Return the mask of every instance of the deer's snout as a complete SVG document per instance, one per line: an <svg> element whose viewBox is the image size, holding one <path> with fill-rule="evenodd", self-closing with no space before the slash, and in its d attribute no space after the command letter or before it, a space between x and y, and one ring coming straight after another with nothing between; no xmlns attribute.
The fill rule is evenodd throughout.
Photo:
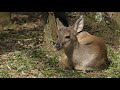
<svg viewBox="0 0 120 90"><path fill-rule="evenodd" d="M57 50L60 50L62 46L60 43L56 43L55 46Z"/></svg>

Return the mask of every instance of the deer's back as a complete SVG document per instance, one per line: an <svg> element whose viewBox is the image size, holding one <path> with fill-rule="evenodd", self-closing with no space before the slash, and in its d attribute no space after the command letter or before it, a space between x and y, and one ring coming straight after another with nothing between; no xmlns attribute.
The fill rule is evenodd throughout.
<svg viewBox="0 0 120 90"><path fill-rule="evenodd" d="M92 64L94 64L98 63L98 64L107 60L107 50L105 44L102 39L99 38L95 36L90 34L87 32L80 32L82 33L78 34L77 38L78 40L78 44L75 49L73 53L73 62L77 64L79 63L83 64L82 63L86 64L84 63L92 62Z"/></svg>

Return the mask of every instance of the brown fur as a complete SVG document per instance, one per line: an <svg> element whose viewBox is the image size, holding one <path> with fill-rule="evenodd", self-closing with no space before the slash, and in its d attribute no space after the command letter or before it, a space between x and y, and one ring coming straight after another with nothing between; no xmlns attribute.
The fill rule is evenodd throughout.
<svg viewBox="0 0 120 90"><path fill-rule="evenodd" d="M80 18L74 26L67 27L63 26L61 22L58 19L58 28L59 30L57 32L58 37L57 40L58 45L60 45L59 47L55 47L59 50L64 49L65 55L65 57L64 58L60 60L60 65L64 66L64 68L74 69L79 70L86 71L97 70L101 70L107 68L109 66L109 62L107 56L107 49L105 44L103 40L102 39L90 34L89 33L84 31L83 32L79 32L82 30L83 26L83 21L81 21ZM69 37L70 35L70 39Z"/></svg>

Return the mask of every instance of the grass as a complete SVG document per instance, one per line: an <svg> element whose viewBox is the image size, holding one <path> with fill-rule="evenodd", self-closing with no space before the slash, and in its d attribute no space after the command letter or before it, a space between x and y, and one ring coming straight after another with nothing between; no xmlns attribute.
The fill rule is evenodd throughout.
<svg viewBox="0 0 120 90"><path fill-rule="evenodd" d="M100 71L96 71L87 73L82 73L81 71L71 70L65 70L59 67L58 66L58 54L51 52L48 51L40 45L42 41L41 39L40 41L42 35L41 31L35 30L37 31L30 31L8 32L0 32L0 78L120 78L120 51L118 50L113 49L111 46L107 45L108 49L108 55L110 59L112 62L109 68L105 70Z"/></svg>
<svg viewBox="0 0 120 90"><path fill-rule="evenodd" d="M108 69L101 71L93 71L95 72L86 73L86 74L79 71L69 70L63 70L63 69L58 67L57 64L58 63L57 56L53 55L54 56L48 56L47 53L49 53L42 48L37 49L33 50L26 50L10 52L3 54L0 57L0 77L3 78L119 78L120 76L120 56L119 52L116 52L111 48L109 46L108 51L109 57L112 61L111 65L110 65L109 69Z"/></svg>
<svg viewBox="0 0 120 90"><path fill-rule="evenodd" d="M0 77L3 78L31 78L29 77L34 78L67 78L74 77L72 78L79 77L83 77L81 73L73 71L65 70L62 69L57 66L58 61L56 56L50 57L46 56L45 51L41 49L37 49L34 51L29 52L25 50L23 51L18 51L7 53L3 55L1 55L0 60L0 64L1 62L0 66L1 70L0 68Z"/></svg>

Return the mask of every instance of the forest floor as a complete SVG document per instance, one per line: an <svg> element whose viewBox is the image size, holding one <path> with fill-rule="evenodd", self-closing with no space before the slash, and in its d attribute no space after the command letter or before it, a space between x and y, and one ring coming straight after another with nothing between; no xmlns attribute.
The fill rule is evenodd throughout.
<svg viewBox="0 0 120 90"><path fill-rule="evenodd" d="M65 70L59 67L58 66L58 58L57 54L49 55L50 52L49 52L43 48L41 42L42 42L41 31L39 30L24 30L22 31L6 31L0 32L0 78L120 78L120 51L113 48L109 45L107 45L108 49L108 56L111 60L112 62L108 69L100 71L96 71L92 72L84 73L80 71L72 70Z"/></svg>

